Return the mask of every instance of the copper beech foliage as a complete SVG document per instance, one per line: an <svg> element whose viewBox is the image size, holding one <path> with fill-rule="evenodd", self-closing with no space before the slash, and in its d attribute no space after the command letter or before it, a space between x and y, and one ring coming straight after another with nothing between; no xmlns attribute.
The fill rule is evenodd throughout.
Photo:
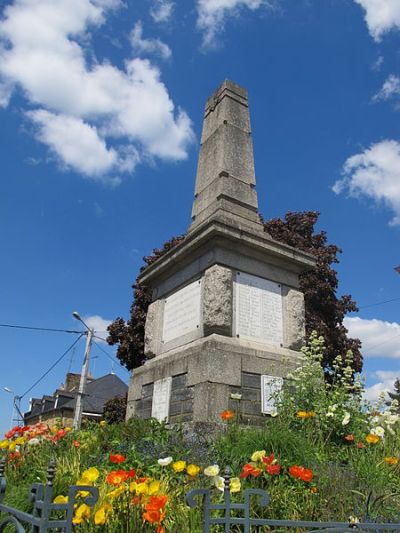
<svg viewBox="0 0 400 533"><path fill-rule="evenodd" d="M342 251L336 245L328 244L325 231L315 232L315 227L320 213L313 211L295 213L288 212L283 220L278 218L263 222L265 230L276 240L313 254L318 261L315 268L300 275L300 286L305 295L306 317L306 330L307 338L314 329L325 338L327 348L324 363L327 368L337 355L346 353L350 348L354 353L354 369L358 372L362 368L361 344L359 340L348 338L346 329L343 324L343 319L348 312L357 311L356 304L349 295L343 295L339 299L336 295L338 284L337 274L332 265L339 262L337 256ZM136 280L133 286L133 302L131 308L130 318L127 322L119 316L109 327L109 344L118 346L117 355L122 364L130 370L144 364L144 327L148 307L151 301L151 295L149 289ZM141 271L166 253L184 239L183 235L168 240L162 248L153 250L153 254L144 258L145 263Z"/></svg>
<svg viewBox="0 0 400 533"><path fill-rule="evenodd" d="M130 317L127 322L121 317L117 317L114 321L108 328L108 333L107 342L111 345L117 345L117 356L121 363L129 370L136 368L142 365L145 361L144 350L144 343L145 323L148 307L151 302L151 292L148 287L140 283L137 279L133 285L133 300L130 311ZM145 263L140 272L150 265L179 243L184 239L184 235L172 238L164 244L162 248L158 248L154 249L152 254L143 258Z"/></svg>
<svg viewBox="0 0 400 533"><path fill-rule="evenodd" d="M344 295L338 298L336 294L338 283L337 272L331 265L339 263L338 256L342 251L338 246L327 243L327 236L325 231L315 232L315 226L321 213L314 211L297 212L288 212L283 219L277 218L264 222L265 231L271 235L274 239L314 255L317 262L316 267L300 275L300 287L305 297L306 323L306 333L307 339L314 330L325 339L326 350L323 365L328 369L335 357L340 354L344 355L349 350L353 351L354 371L361 371L362 367L361 343L359 339L352 339L347 336L348 331L342 323L346 313L358 311L356 303L350 295Z"/></svg>

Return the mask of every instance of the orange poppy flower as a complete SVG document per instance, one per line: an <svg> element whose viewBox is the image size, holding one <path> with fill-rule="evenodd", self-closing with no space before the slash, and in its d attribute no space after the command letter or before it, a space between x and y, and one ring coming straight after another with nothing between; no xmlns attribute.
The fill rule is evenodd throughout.
<svg viewBox="0 0 400 533"><path fill-rule="evenodd" d="M344 439L349 442L353 442L355 438L353 434L349 434L345 436Z"/></svg>
<svg viewBox="0 0 400 533"><path fill-rule="evenodd" d="M289 468L289 473L292 477L297 478L301 477L300 476L301 470L303 468L296 465L294 465Z"/></svg>
<svg viewBox="0 0 400 533"><path fill-rule="evenodd" d="M379 436L375 435L370 433L370 434L367 435L365 439L369 444L374 444L378 443L380 439Z"/></svg>
<svg viewBox="0 0 400 533"><path fill-rule="evenodd" d="M365 446L362 442L358 442L356 445L357 448L360 449L364 448Z"/></svg>
<svg viewBox="0 0 400 533"><path fill-rule="evenodd" d="M73 440L72 443L74 447L79 448L80 446L80 442L75 440Z"/></svg>
<svg viewBox="0 0 400 533"><path fill-rule="evenodd" d="M313 478L313 473L311 470L304 468L303 467L300 477L304 482L311 482L311 481Z"/></svg>
<svg viewBox="0 0 400 533"><path fill-rule="evenodd" d="M165 533L165 531L164 527L160 524L159 524L156 530L156 533Z"/></svg>
<svg viewBox="0 0 400 533"><path fill-rule="evenodd" d="M159 523L164 519L165 515L165 513L161 513L160 511L154 510L150 510L143 513L143 519L151 523Z"/></svg>
<svg viewBox="0 0 400 533"><path fill-rule="evenodd" d="M226 411L222 411L220 414L221 419L225 421L228 421L234 418L234 414L233 411L229 410L224 410Z"/></svg>
<svg viewBox="0 0 400 533"><path fill-rule="evenodd" d="M110 461L114 463L119 464L125 462L126 458L121 454L111 454L110 452L109 459Z"/></svg>
<svg viewBox="0 0 400 533"><path fill-rule="evenodd" d="M106 481L110 484L117 486L128 479L128 472L127 472L123 470L120 470L116 471L111 471L106 477Z"/></svg>
<svg viewBox="0 0 400 533"><path fill-rule="evenodd" d="M164 508L166 504L168 501L168 496L164 495L153 495L145 505L145 510L148 511L155 511L153 510L159 511Z"/></svg>
<svg viewBox="0 0 400 533"><path fill-rule="evenodd" d="M240 475L241 478L246 478L250 475L254 476L252 477L258 477L261 473L261 469L254 467L251 463L247 463L249 464L245 464L242 468L242 471Z"/></svg>
<svg viewBox="0 0 400 533"><path fill-rule="evenodd" d="M293 465L293 466L289 468L289 473L292 477L301 479L302 481L306 482L310 482L313 478L313 472L309 469L307 469L303 467L295 465Z"/></svg>

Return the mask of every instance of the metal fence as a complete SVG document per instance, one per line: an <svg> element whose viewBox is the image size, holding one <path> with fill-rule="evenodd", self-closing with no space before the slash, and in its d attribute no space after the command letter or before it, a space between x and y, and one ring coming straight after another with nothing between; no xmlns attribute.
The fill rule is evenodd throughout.
<svg viewBox="0 0 400 533"><path fill-rule="evenodd" d="M4 531L8 525L12 525L17 533L24 533L28 530L34 533L42 533L52 530L68 533L72 532L72 523L74 512L74 507L75 497L78 491L85 491L89 492L89 496L84 499L84 503L92 507L97 502L99 495L97 488L88 486L70 486L68 496L68 503L58 504L53 503L53 482L55 475L56 468L54 460L50 462L48 467L46 484L38 483L32 485L30 496L30 500L33 504L33 508L32 513L27 513L13 508L2 503L6 492L6 480L4 476L5 464L6 459L3 458L0 463L0 512L6 516L0 520L0 533Z"/></svg>
<svg viewBox="0 0 400 533"><path fill-rule="evenodd" d="M212 504L210 489L193 489L186 496L187 504L194 509L199 503L203 508L203 532L208 533L212 532L212 526L218 526L218 531L230 532L232 529L246 533L253 531L275 531L284 529L291 531L301 530L315 533L332 532L342 533L355 531L379 533L385 531L400 531L400 523L358 523L297 521L254 518L250 516L250 505L252 498L258 498L258 504L262 507L266 507L269 502L269 495L262 489L248 489L244 491L244 503L235 503L231 501L230 488L230 473L228 468L224 477L223 503ZM16 533L24 533L29 530L34 533L42 533L52 530L68 533L72 533L73 525L74 505L77 492L86 490L89 494L83 501L92 508L98 500L99 494L97 488L89 486L70 486L67 503L57 504L53 503L53 484L56 468L54 460L49 463L46 483L38 483L31 485L30 500L33 504L33 509L31 513L23 512L2 503L6 492L6 480L4 476L5 464L5 457L0 462L0 512L3 517L0 521L0 533L4 531L9 526L13 526ZM140 529L136 529L131 533L139 533ZM198 501L198 496L202 501Z"/></svg>
<svg viewBox="0 0 400 533"><path fill-rule="evenodd" d="M358 531L359 532L379 533L385 531L400 531L400 523L356 523L301 521L281 520L255 518L250 516L250 504L252 498L258 498L258 504L262 507L266 507L269 502L269 497L265 490L257 489L248 489L244 491L244 503L235 503L231 501L230 488L230 470L227 469L224 476L223 504L212 504L211 499L210 489L193 489L186 496L186 502L192 509L200 505L203 509L203 533L209 533L217 528L211 527L219 525L219 531L229 532L233 530L248 533L255 531L296 531L301 530L315 533L334 532L341 533ZM198 501L198 497L203 501ZM261 529L261 525L266 527Z"/></svg>

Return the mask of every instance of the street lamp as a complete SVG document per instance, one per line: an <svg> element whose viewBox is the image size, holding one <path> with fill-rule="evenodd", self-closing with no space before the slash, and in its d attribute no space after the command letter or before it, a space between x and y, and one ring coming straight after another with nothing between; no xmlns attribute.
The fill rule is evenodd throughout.
<svg viewBox="0 0 400 533"><path fill-rule="evenodd" d="M82 415L83 407L83 396L85 391L86 385L89 366L90 356L92 341L94 333L94 329L89 327L83 320L78 312L74 311L72 314L75 319L79 321L85 326L87 330L86 334L87 336L84 359L81 372L79 388L78 390L74 414L73 427L75 430L79 430L81 426Z"/></svg>
<svg viewBox="0 0 400 533"><path fill-rule="evenodd" d="M17 395L13 395L13 404L11 418L11 428L16 421L18 425L22 419L23 421L23 416L20 409L20 404L21 396ZM14 393L12 389L8 387L3 387L4 391L10 394L14 394ZM15 412L17 413L17 417L14 416Z"/></svg>

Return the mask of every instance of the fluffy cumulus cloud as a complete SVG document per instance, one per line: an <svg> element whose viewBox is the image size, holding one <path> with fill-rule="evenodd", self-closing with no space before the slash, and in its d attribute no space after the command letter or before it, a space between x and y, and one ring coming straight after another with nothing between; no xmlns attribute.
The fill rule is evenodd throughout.
<svg viewBox="0 0 400 533"><path fill-rule="evenodd" d="M160 56L165 59L168 59L171 55L171 51L169 47L159 39L148 39L143 38L143 29L142 22L138 21L134 26L131 33L131 42L134 52L141 54L155 54Z"/></svg>
<svg viewBox="0 0 400 533"><path fill-rule="evenodd" d="M217 46L218 42L217 38L224 29L226 19L233 16L237 16L242 8L247 8L254 11L264 5L272 6L271 2L267 0L197 0L197 10L198 14L197 25L199 29L203 32L203 46L207 48Z"/></svg>
<svg viewBox="0 0 400 533"><path fill-rule="evenodd" d="M14 90L21 90L29 106L26 116L32 121L39 140L47 145L65 166L94 179L112 179L115 184L115 175L132 171L137 163L144 159L157 158L176 161L186 158L188 145L193 139L191 121L185 112L176 108L160 78L160 72L148 59L135 57L127 58L123 70L105 61L100 63L93 59L89 35L103 24L110 10L119 7L120 0L15 0L5 8L0 25L0 105L6 106Z"/></svg>
<svg viewBox="0 0 400 533"><path fill-rule="evenodd" d="M394 215L390 223L392 225L400 225L400 143L393 140L385 140L371 146L363 152L355 155L346 160L343 170L343 179L338 180L333 187L333 191L337 194L347 191L350 196L358 198L364 197L371 199L377 204L383 205L393 211Z"/></svg>
<svg viewBox="0 0 400 533"><path fill-rule="evenodd" d="M372 402L378 401L381 394L384 393L387 400L389 400L387 393L394 390L394 383L397 378L400 377L400 372L384 370L377 370L371 377L375 380L379 380L371 386L366 388L364 395L366 399Z"/></svg>
<svg viewBox="0 0 400 533"><path fill-rule="evenodd" d="M92 315L90 316L85 316L83 319L86 324L91 328L94 329L95 335L101 338L96 340L104 339L108 336L107 328L113 321L105 319L98 315Z"/></svg>
<svg viewBox="0 0 400 533"><path fill-rule="evenodd" d="M385 357L395 359L400 359L400 324L395 322L388 322L376 319L364 319L357 317L345 317L344 324L349 331L349 335L354 338L359 338L362 342L362 352L365 358L380 357Z"/></svg>
<svg viewBox="0 0 400 533"><path fill-rule="evenodd" d="M393 29L400 29L400 4L399 0L353 0L365 10L365 19L371 36L378 42L384 34Z"/></svg>
<svg viewBox="0 0 400 533"><path fill-rule="evenodd" d="M154 21L158 23L164 23L169 21L172 15L174 7L174 2L167 0L154 0L152 6L150 10L150 14Z"/></svg>

